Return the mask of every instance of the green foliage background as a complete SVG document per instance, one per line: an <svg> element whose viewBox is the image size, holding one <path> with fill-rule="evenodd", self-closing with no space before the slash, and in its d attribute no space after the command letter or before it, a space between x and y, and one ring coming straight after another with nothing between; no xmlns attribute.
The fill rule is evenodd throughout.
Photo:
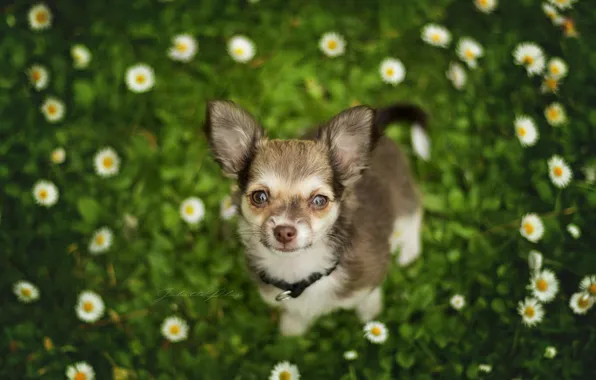
<svg viewBox="0 0 596 380"><path fill-rule="evenodd" d="M0 291L1 295L0 378L63 378L65 367L83 359L94 367L99 379L113 378L115 367L138 379L264 379L278 360L297 364L304 379L385 379L478 378L477 364L491 364L494 371L485 378L582 379L596 377L596 311L578 317L567 304L583 276L595 273L594 236L596 192L585 183L581 169L596 158L596 85L596 8L588 0L580 0L570 12L581 35L568 39L544 15L537 0L502 0L493 15L478 13L471 0L367 1L293 1L263 0L255 4L216 0L158 2L149 0L81 2L59 0L48 2L55 18L51 29L36 33L27 27L27 12L32 4L20 0L4 7L0 35L0 158ZM246 272L233 221L223 221L219 215L220 202L232 186L209 156L201 130L206 100L214 98L234 99L260 119L273 137L296 137L306 128L325 120L356 101L377 106L405 99L422 105L431 115L432 160L427 164L413 157L407 126L392 126L388 133L407 151L426 198L423 257L408 269L393 268L384 286L386 307L379 320L387 324L391 336L383 346L366 342L354 313L343 311L321 319L304 338L281 338L277 331L277 314L264 305ZM537 248L562 281L557 300L546 306L546 321L532 329L523 326L515 305L527 295L527 254ZM444 75L450 61L457 60L454 48L440 49L422 43L419 30L429 22L445 24L456 40L466 35L477 39L486 51L462 92L454 89ZM513 65L513 47L526 40L540 44L548 56L561 56L571 67L558 95L540 94L540 78L528 78L523 68ZM110 312L94 325L80 323L73 309L79 292L87 288L100 293ZM145 94L135 94L125 89L125 69L139 62L150 64L156 71L156 88ZM199 42L199 53L191 63L175 63L166 56L173 35L190 32ZM122 156L121 172L106 180L93 173L93 154L108 144ZM556 153L566 158L574 172L574 182L561 192L549 182L546 160ZM534 148L522 148L514 134L513 119L522 112L536 118L541 138ZM257 44L257 56L248 64L235 63L226 52L226 41L235 34L245 34ZM175 313L190 323L189 340L167 345L158 330L162 320ZM206 203L206 219L194 230L178 216L179 203L188 196L198 196ZM61 192L58 204L48 209L36 206L30 192L34 183L43 177L55 182ZM544 215L546 236L535 245L519 236L520 217L529 211ZM382 83L378 70L380 61L389 56L403 60L407 79L397 87ZM106 255L91 256L86 249L92 232L105 224L116 231L114 245ZM347 38L346 55L326 58L317 47L321 34L334 30ZM67 116L57 125L47 123L38 108L46 95L55 95L66 102ZM49 88L38 94L29 84L24 71L34 62L48 66L51 76ZM565 105L570 121L565 127L551 128L544 119L543 109L555 99ZM40 301L30 304L18 303L11 287L18 280L31 281L41 289ZM69 49L76 42L90 48L94 58L86 71L73 70ZM198 292L232 291L235 296L158 298L165 288ZM65 146L68 158L62 166L51 165L48 154L57 146ZM447 305L453 293L465 294L468 304L460 313ZM574 241L564 228L573 221L585 232ZM542 358L546 345L556 346L560 354L552 361ZM124 215L134 215L140 221L136 230L125 229ZM345 362L343 352L354 348L360 354L355 362Z"/></svg>

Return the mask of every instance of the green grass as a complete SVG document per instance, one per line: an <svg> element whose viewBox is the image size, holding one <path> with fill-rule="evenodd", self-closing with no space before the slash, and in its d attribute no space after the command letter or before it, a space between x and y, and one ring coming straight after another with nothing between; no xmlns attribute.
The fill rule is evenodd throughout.
<svg viewBox="0 0 596 380"><path fill-rule="evenodd" d="M591 233L596 221L596 192L581 169L596 162L596 86L596 10L589 0L581 0L565 14L574 18L580 36L570 39L542 13L540 1L503 0L490 16L477 11L471 0L363 1L297 2L262 0L256 4L220 0L158 2L147 0L84 2L59 0L48 2L54 16L52 28L32 32L26 22L31 3L17 0L4 7L0 29L0 249L1 333L0 378L64 378L66 367L80 360L93 365L98 379L114 378L116 368L137 379L265 379L277 361L296 363L304 379L460 379L464 378L585 379L596 376L596 310L576 316L568 304L582 277L596 273L595 238ZM426 199L423 257L406 270L394 264L384 285L385 308L379 319L389 327L389 338L382 346L366 342L356 315L345 310L323 318L302 338L281 338L277 329L278 315L263 303L244 266L242 249L235 232L235 221L220 218L220 204L232 186L211 158L202 131L206 100L214 98L233 99L258 117L272 136L290 138L357 102L378 106L406 100L419 104L431 114L432 160L426 163L413 156L407 125L392 126L388 132L408 154ZM533 328L524 326L515 308L529 293L528 253L534 249L544 254L544 266L556 272L561 288L554 301L545 305L545 320ZM548 57L562 57L570 68L557 95L540 93L541 77L528 77L523 67L514 65L512 53L516 45L529 40L541 45ZM473 37L485 48L476 70L467 70L468 82L460 92L444 76L450 61L458 61L454 45L463 36ZM89 289L101 294L107 309L102 319L91 325L79 320L74 310L79 292ZM156 75L155 88L138 95L125 88L125 69L141 61L152 66ZM165 54L175 34L189 33L199 41L199 52L190 63L173 62ZM226 40L240 33L255 41L258 53L248 65L232 61L226 50ZM122 159L120 173L105 179L94 173L93 156L104 146L112 146ZM514 134L513 121L520 113L532 116L541 134L536 146L523 148ZM575 175L569 186L558 190L549 179L547 161L555 153L565 158ZM185 319L190 327L188 340L169 344L160 333L160 323L171 314ZM429 22L443 24L454 36L447 50L427 45L420 38L420 29ZM379 64L386 57L399 58L408 70L404 82L394 87L380 81ZM47 209L35 204L31 188L40 178L54 182L61 193L57 204ZM193 195L202 199L206 209L205 219L196 227L188 226L179 215L180 202ZM521 217L530 211L543 215L545 237L534 244L519 234ZM329 59L317 48L321 34L334 30L347 40L346 55ZM87 248L93 232L104 225L114 230L114 242L106 254L92 256ZM38 108L49 94L66 103L66 117L57 124L48 123ZM47 66L51 76L48 88L35 92L24 73L34 62ZM21 304L13 294L12 285L24 279L40 288L39 301ZM565 107L570 122L561 127L551 127L544 118L544 108L556 100ZM74 70L69 48L79 42L94 54L88 69ZM465 296L468 304L458 313L448 305L455 292ZM66 162L53 165L48 156L59 145L66 149ZM572 222L584 232L574 240L565 229ZM559 352L553 360L544 358L544 349L552 344ZM347 363L342 353L354 349L359 359ZM168 289L196 294L163 298ZM478 373L478 364L492 364L492 374ZM129 214L139 222L131 226Z"/></svg>

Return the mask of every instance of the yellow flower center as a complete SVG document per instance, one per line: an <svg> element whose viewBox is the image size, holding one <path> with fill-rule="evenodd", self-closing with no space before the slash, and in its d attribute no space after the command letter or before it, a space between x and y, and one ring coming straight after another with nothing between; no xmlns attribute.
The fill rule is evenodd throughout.
<svg viewBox="0 0 596 380"><path fill-rule="evenodd" d="M53 152L51 156L51 158L53 162L57 162L61 161L61 153L59 152Z"/></svg>
<svg viewBox="0 0 596 380"><path fill-rule="evenodd" d="M136 76L135 80L138 84L142 84L145 83L146 79L144 75L139 74L139 75Z"/></svg>
<svg viewBox="0 0 596 380"><path fill-rule="evenodd" d="M535 313L535 311L533 307L531 306L527 306L524 311L524 315L529 318L530 318L534 317Z"/></svg>
<svg viewBox="0 0 596 380"><path fill-rule="evenodd" d="M36 70L32 72L31 77L34 82L36 82L40 80L41 78L41 72L37 70Z"/></svg>
<svg viewBox="0 0 596 380"><path fill-rule="evenodd" d="M563 171L561 167L559 166L557 166L553 168L553 173L556 177L560 177L563 173Z"/></svg>
<svg viewBox="0 0 596 380"><path fill-rule="evenodd" d="M333 40L331 40L327 42L327 45L328 49L333 50L335 50L338 46L338 45L337 41Z"/></svg>
<svg viewBox="0 0 596 380"><path fill-rule="evenodd" d="M103 245L105 241L105 236L104 238L103 234L100 234L95 237L95 244L99 246Z"/></svg>
<svg viewBox="0 0 596 380"><path fill-rule="evenodd" d="M478 0L478 3L482 6L487 6L488 4L488 0Z"/></svg>
<svg viewBox="0 0 596 380"><path fill-rule="evenodd" d="M589 286L588 291L592 294L596 295L596 283L594 283Z"/></svg>
<svg viewBox="0 0 596 380"><path fill-rule="evenodd" d="M390 68L386 69L386 75L390 77L394 75L395 74L395 70L393 68Z"/></svg>
<svg viewBox="0 0 596 380"><path fill-rule="evenodd" d="M555 75L560 73L560 70L558 66L553 64L550 67L550 72Z"/></svg>
<svg viewBox="0 0 596 380"><path fill-rule="evenodd" d="M529 65L533 64L534 62L534 58L528 55L522 59L522 63Z"/></svg>
<svg viewBox="0 0 596 380"><path fill-rule="evenodd" d="M555 90L558 88L558 84L557 80L550 78L549 78L545 80L545 84L549 89L554 91Z"/></svg>
<svg viewBox="0 0 596 380"><path fill-rule="evenodd" d="M22 288L21 290L21 294L25 297L29 297L31 294L31 289L27 288Z"/></svg>
<svg viewBox="0 0 596 380"><path fill-rule="evenodd" d="M42 198L40 199L45 200L48 196L49 195L47 190L43 189L41 189L38 193L39 198Z"/></svg>
<svg viewBox="0 0 596 380"><path fill-rule="evenodd" d="M235 48L233 51L233 52L236 56L240 56L244 54L244 49L242 48Z"/></svg>
<svg viewBox="0 0 596 380"><path fill-rule="evenodd" d="M380 336L381 334L381 329L378 327L373 327L370 331L372 335L376 336Z"/></svg>
<svg viewBox="0 0 596 380"><path fill-rule="evenodd" d="M184 212L188 215L192 215L194 212L194 207L190 205L187 205L184 210Z"/></svg>
<svg viewBox="0 0 596 380"><path fill-rule="evenodd" d="M473 49L466 49L464 54L466 58L470 59L474 59L475 57L475 55L473 51L471 50Z"/></svg>
<svg viewBox="0 0 596 380"><path fill-rule="evenodd" d="M36 21L41 24L45 23L48 19L48 15L47 12L43 11L38 11L35 17Z"/></svg>
<svg viewBox="0 0 596 380"><path fill-rule="evenodd" d="M83 303L83 310L86 312L92 312L94 310L94 306L92 302L88 301L87 301Z"/></svg>
<svg viewBox="0 0 596 380"><path fill-rule="evenodd" d="M52 115L56 114L57 112L57 106L55 104L51 104L47 106L47 112Z"/></svg>
<svg viewBox="0 0 596 380"><path fill-rule="evenodd" d="M536 286L539 291L543 292L547 291L548 287L548 282L543 279L538 279L536 282Z"/></svg>
<svg viewBox="0 0 596 380"><path fill-rule="evenodd" d="M279 380L291 380L291 374L287 371L282 371L279 375Z"/></svg>
<svg viewBox="0 0 596 380"><path fill-rule="evenodd" d="M104 157L103 161L102 162L103 166L108 169L112 167L114 163L114 161L112 157Z"/></svg>
<svg viewBox="0 0 596 380"><path fill-rule="evenodd" d="M550 108L547 112L548 118L552 120L554 120L558 118L560 114L560 111L556 108Z"/></svg>
<svg viewBox="0 0 596 380"><path fill-rule="evenodd" d="M187 44L183 43L180 43L176 44L176 49L181 53L187 52L188 48Z"/></svg>
<svg viewBox="0 0 596 380"><path fill-rule="evenodd" d="M522 127L519 127L518 130L518 134L520 137L524 137L527 133L526 129Z"/></svg>
<svg viewBox="0 0 596 380"><path fill-rule="evenodd" d="M75 375L74 379L77 380L86 380L87 378L86 374L85 374L82 372L77 372Z"/></svg>
<svg viewBox="0 0 596 380"><path fill-rule="evenodd" d="M584 296L580 297L579 296L577 303L578 307L579 307L582 309L584 309L588 307L589 303L589 298L587 297L582 297Z"/></svg>
<svg viewBox="0 0 596 380"><path fill-rule="evenodd" d="M395 238L399 238L401 236L401 232L398 230L397 230L393 232L392 237Z"/></svg>
<svg viewBox="0 0 596 380"><path fill-rule="evenodd" d="M226 199L224 203L224 208L227 209L231 208L232 207L232 203L230 199Z"/></svg>
<svg viewBox="0 0 596 380"><path fill-rule="evenodd" d="M441 36L437 33L435 33L431 36L431 40L434 42L439 42L441 40Z"/></svg>
<svg viewBox="0 0 596 380"><path fill-rule="evenodd" d="M180 331L180 327L177 325L172 325L170 328L170 333L173 335L178 335Z"/></svg>
<svg viewBox="0 0 596 380"><path fill-rule="evenodd" d="M530 223L525 223L523 227L525 232L529 235L533 233L534 231L534 226Z"/></svg>

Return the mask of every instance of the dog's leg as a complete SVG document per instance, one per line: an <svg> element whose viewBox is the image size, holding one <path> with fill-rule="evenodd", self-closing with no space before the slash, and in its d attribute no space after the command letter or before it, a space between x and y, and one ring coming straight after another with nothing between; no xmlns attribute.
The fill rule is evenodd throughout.
<svg viewBox="0 0 596 380"><path fill-rule="evenodd" d="M405 217L402 224L403 228L400 250L398 260L398 264L401 266L406 266L408 265L418 258L421 252L421 236L422 214L422 210L418 209L413 213Z"/></svg>
<svg viewBox="0 0 596 380"><path fill-rule="evenodd" d="M304 334L307 330L311 321L297 314L293 314L287 311L283 311L281 316L280 323L280 332L282 336L300 336Z"/></svg>
<svg viewBox="0 0 596 380"><path fill-rule="evenodd" d="M381 312L382 308L382 292L380 287L377 287L362 300L356 307L356 313L360 320L364 323L368 322L372 320Z"/></svg>

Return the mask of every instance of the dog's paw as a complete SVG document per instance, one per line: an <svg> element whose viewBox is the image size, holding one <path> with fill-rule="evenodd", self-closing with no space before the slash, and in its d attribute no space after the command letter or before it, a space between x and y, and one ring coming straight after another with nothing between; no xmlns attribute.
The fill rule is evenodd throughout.
<svg viewBox="0 0 596 380"><path fill-rule="evenodd" d="M366 323L372 321L379 315L382 310L382 294L380 288L375 288L356 308L356 312L359 319L362 323Z"/></svg>
<svg viewBox="0 0 596 380"><path fill-rule="evenodd" d="M307 330L309 325L307 321L297 316L285 312L281 315L280 324L280 332L282 336L300 336L304 334Z"/></svg>

